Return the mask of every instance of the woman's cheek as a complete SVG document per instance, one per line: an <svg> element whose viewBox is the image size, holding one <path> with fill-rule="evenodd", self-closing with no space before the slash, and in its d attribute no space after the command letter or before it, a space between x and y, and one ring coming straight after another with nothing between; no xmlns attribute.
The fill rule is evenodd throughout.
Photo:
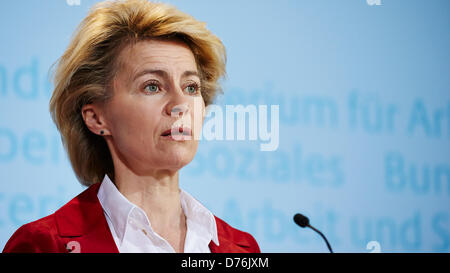
<svg viewBox="0 0 450 273"><path fill-rule="evenodd" d="M194 97L193 110L191 116L192 123L191 123L194 140L199 140L201 135L202 128L205 115L205 108L204 103L202 97L196 97L195 99Z"/></svg>

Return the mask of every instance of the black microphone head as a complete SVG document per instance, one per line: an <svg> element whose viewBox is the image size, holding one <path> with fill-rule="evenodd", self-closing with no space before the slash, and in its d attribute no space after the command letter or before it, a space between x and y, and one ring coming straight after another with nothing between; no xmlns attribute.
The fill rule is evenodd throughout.
<svg viewBox="0 0 450 273"><path fill-rule="evenodd" d="M293 218L294 222L300 226L300 227L304 228L308 226L309 224L309 219L305 216L299 213L296 213Z"/></svg>

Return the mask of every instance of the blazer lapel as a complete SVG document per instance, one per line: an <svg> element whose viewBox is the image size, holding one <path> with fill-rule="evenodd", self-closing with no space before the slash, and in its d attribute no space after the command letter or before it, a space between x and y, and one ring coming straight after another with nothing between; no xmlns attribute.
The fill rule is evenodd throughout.
<svg viewBox="0 0 450 273"><path fill-rule="evenodd" d="M98 190L101 183L96 183L88 188L57 211L55 213L58 232L64 244L76 252L89 253L117 253L119 252L113 238L105 217L100 203L97 197Z"/></svg>
<svg viewBox="0 0 450 273"><path fill-rule="evenodd" d="M219 218L215 216L219 241L219 245L217 245L212 241L210 242L209 247L212 253L246 253L251 252L251 246L249 242L242 236L242 232L234 229L225 222Z"/></svg>

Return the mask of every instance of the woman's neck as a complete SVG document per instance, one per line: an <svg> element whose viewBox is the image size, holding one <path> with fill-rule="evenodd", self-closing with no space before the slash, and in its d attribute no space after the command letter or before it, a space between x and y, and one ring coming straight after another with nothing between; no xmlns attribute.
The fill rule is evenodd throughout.
<svg viewBox="0 0 450 273"><path fill-rule="evenodd" d="M180 217L183 212L181 207L178 177L178 172L173 173L165 171L155 171L152 175L139 176L131 171L116 171L115 176L114 183L120 192L131 202L145 211L152 225L161 225L168 227L177 223Z"/></svg>
<svg viewBox="0 0 450 273"><path fill-rule="evenodd" d="M115 170L114 183L120 192L132 203L144 210L151 224L153 230L168 241L177 252L182 252L184 248L184 241L187 228L185 216L181 206L179 184L179 179L178 172L160 171L156 171L150 175L143 176L139 176L127 169L125 170Z"/></svg>

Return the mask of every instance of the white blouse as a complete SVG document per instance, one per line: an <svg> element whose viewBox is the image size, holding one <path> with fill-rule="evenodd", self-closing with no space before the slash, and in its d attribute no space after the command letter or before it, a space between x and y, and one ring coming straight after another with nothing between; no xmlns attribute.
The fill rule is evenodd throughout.
<svg viewBox="0 0 450 273"><path fill-rule="evenodd" d="M114 184L106 174L97 195L102 207L110 229L119 252L124 253L128 252L139 253L157 252L160 253L175 253L173 247L163 238L153 231L151 224L145 212L140 208L129 201L126 197L122 195ZM184 253L210 253L209 245L212 240L217 245L219 245L216 222L213 214L198 201L186 192L180 189L181 206L186 216L187 229L184 247Z"/></svg>

